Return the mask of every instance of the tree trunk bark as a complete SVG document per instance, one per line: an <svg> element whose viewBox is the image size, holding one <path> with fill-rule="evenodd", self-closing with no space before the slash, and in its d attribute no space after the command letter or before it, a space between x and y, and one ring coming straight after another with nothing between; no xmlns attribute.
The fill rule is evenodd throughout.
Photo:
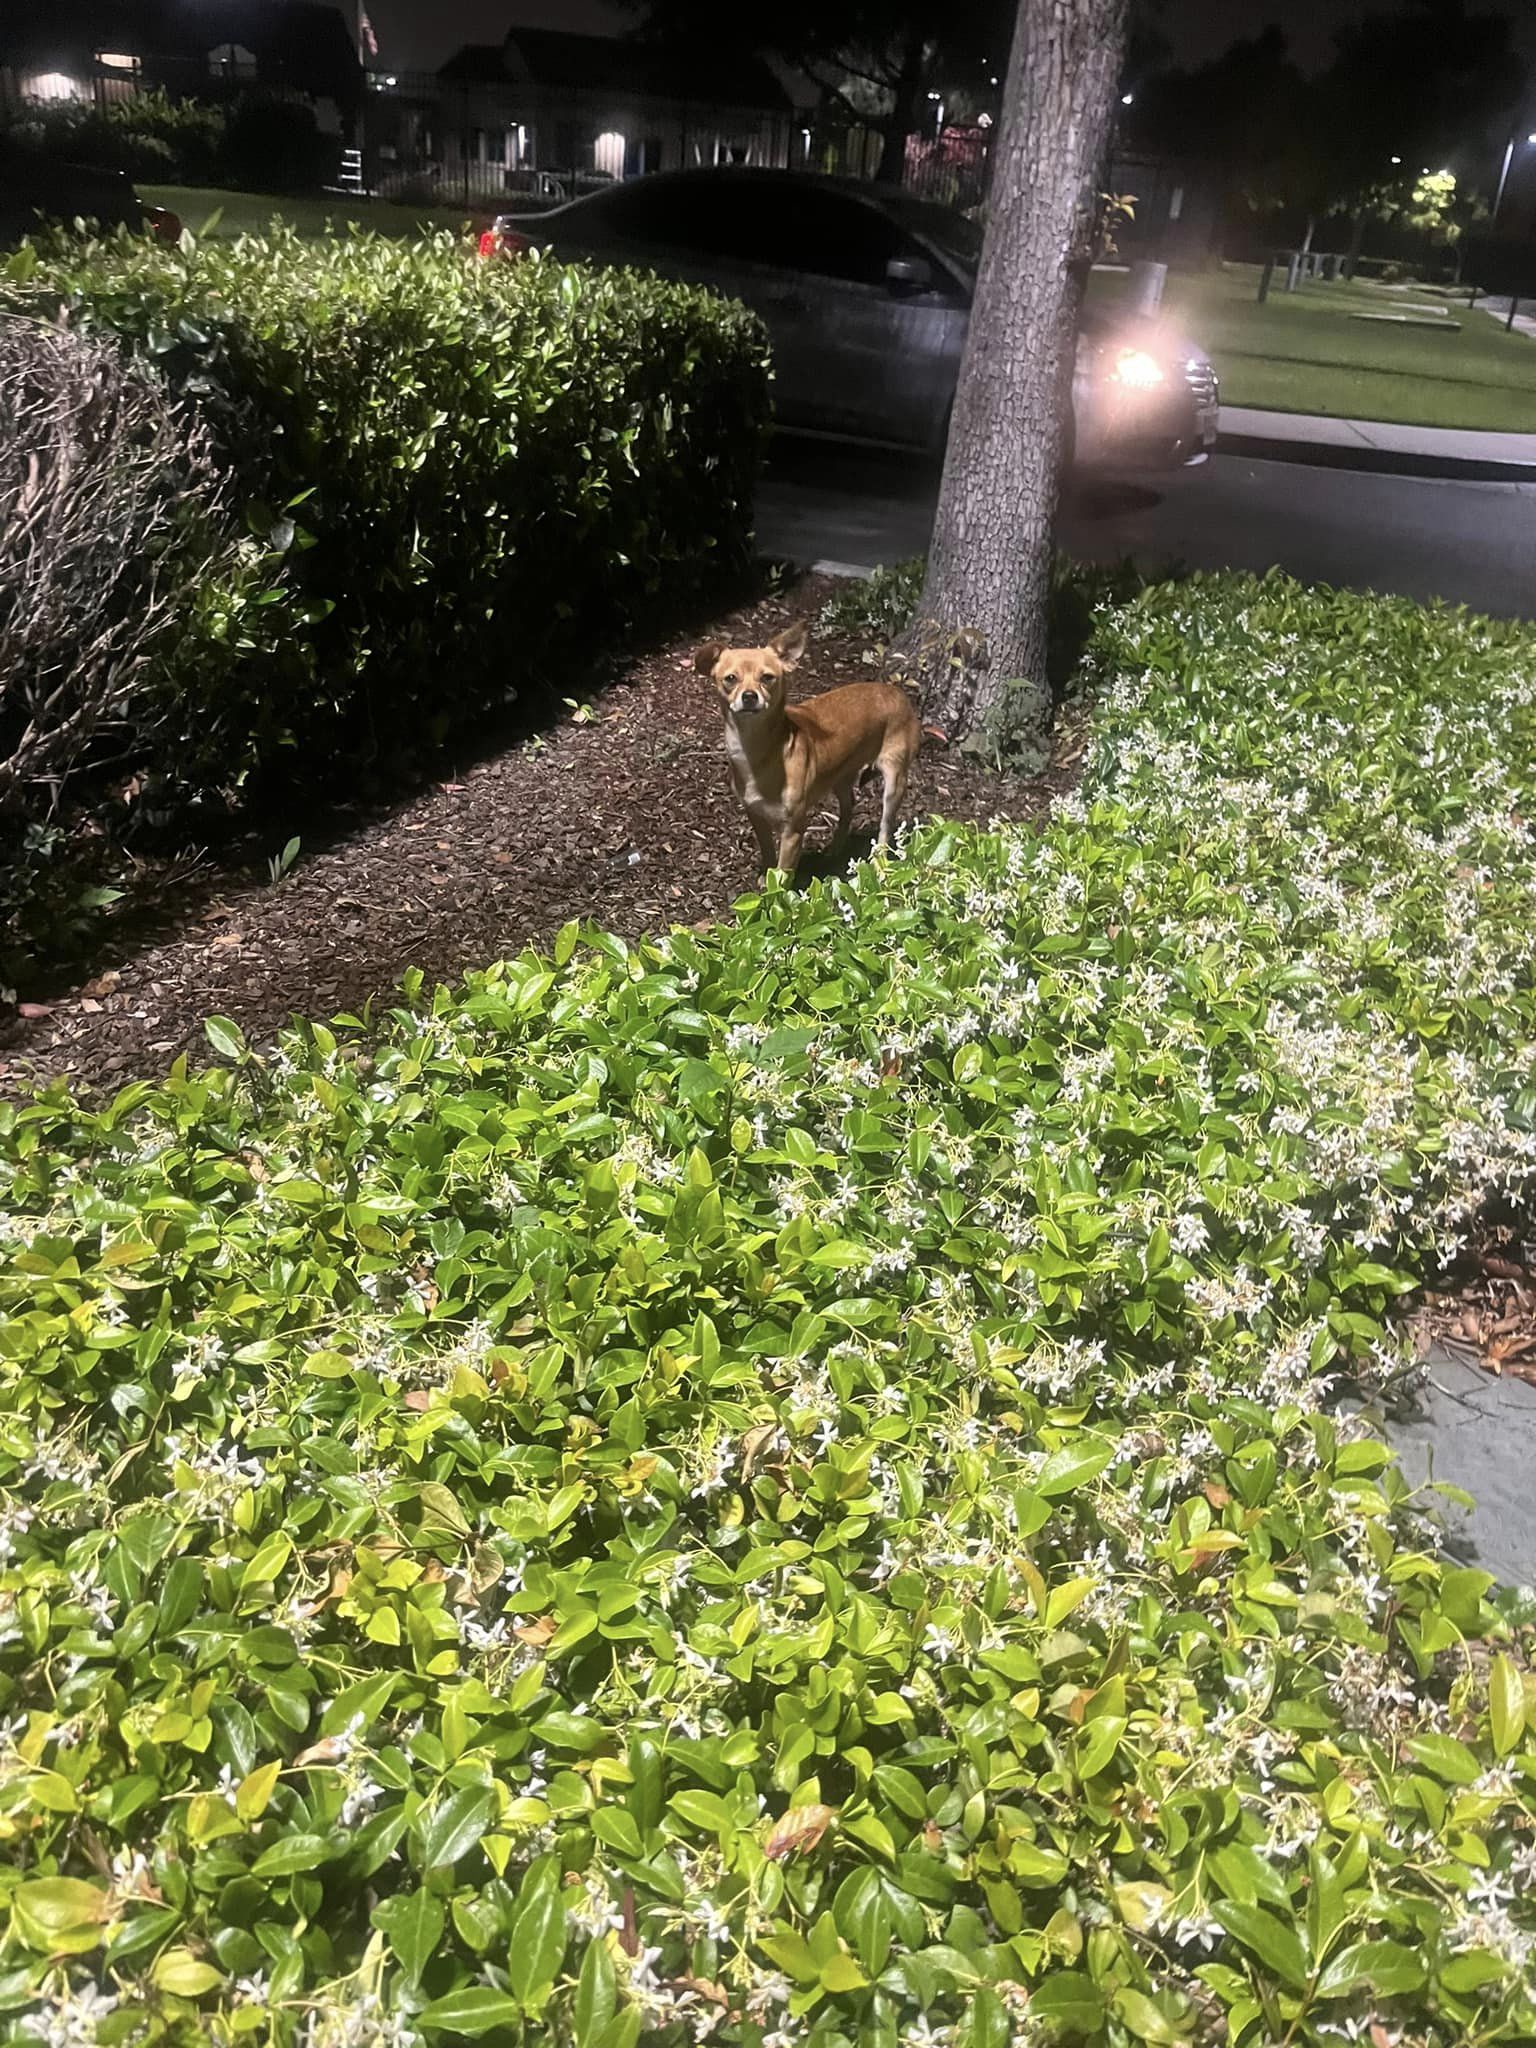
<svg viewBox="0 0 1536 2048"><path fill-rule="evenodd" d="M895 88L892 112L884 128L881 157L876 175L877 182L900 185L905 181L907 139L918 128L923 75L924 39L917 30L908 33Z"/></svg>
<svg viewBox="0 0 1536 2048"><path fill-rule="evenodd" d="M953 741L981 731L1000 755L1038 754L1051 722L1046 645L1055 516L1063 455L1072 437L1072 377L1081 294L1089 265L1097 188L1111 127L1125 34L1127 0L1017 0L1016 26L996 144L988 225L954 410L923 596L899 654L907 676L922 688L925 714Z"/></svg>

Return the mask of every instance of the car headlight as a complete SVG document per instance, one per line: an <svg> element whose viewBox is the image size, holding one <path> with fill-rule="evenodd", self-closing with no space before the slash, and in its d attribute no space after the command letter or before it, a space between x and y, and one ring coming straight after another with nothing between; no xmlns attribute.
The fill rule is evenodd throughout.
<svg viewBox="0 0 1536 2048"><path fill-rule="evenodd" d="M1150 389L1164 382L1166 378L1165 368L1152 355L1140 349L1127 349L1120 352L1110 375L1129 388L1140 390Z"/></svg>

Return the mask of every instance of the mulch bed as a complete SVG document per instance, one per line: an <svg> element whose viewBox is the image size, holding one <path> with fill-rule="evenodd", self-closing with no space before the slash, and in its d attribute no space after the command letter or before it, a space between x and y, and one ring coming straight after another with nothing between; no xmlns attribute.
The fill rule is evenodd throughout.
<svg viewBox="0 0 1536 2048"><path fill-rule="evenodd" d="M1463 1257L1416 1300L1411 1320L1416 1346L1422 1356L1435 1342L1493 1374L1514 1377L1536 1384L1536 1238L1526 1221L1488 1218Z"/></svg>
<svg viewBox="0 0 1536 2048"><path fill-rule="evenodd" d="M594 702L590 720L568 717L525 742L478 760L398 805L356 817L274 886L264 872L212 867L178 878L159 927L131 942L124 935L87 980L13 1013L0 1029L0 1088L15 1094L57 1076L104 1088L160 1073L178 1052L206 1053L203 1018L222 1013L260 1044L294 1014L324 1017L388 994L411 966L440 981L548 938L568 920L585 917L626 936L721 919L757 879L754 840L729 785L714 696L692 665L692 650L704 639L759 645L795 617L815 618L835 584L810 577L636 658ZM1036 819L1073 776L1082 737L1066 724L1052 769L1038 781L1002 780L977 761L925 743L908 814L974 821ZM797 697L875 674L858 640L816 635L795 680ZM879 796L865 794L857 824L868 826ZM817 872L813 837L805 871Z"/></svg>

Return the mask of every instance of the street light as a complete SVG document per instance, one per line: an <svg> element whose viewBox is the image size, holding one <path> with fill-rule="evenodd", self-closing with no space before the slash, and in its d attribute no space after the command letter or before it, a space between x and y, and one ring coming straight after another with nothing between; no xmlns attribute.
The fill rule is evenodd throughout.
<svg viewBox="0 0 1536 2048"><path fill-rule="evenodd" d="M1134 102L1134 93L1128 92L1121 96L1121 104L1124 106L1131 106Z"/></svg>
<svg viewBox="0 0 1536 2048"><path fill-rule="evenodd" d="M1511 135L1505 150L1494 204L1490 221L1490 228L1496 227L1501 204L1510 170L1517 139ZM1536 133L1530 133L1524 139L1527 146L1536 144Z"/></svg>

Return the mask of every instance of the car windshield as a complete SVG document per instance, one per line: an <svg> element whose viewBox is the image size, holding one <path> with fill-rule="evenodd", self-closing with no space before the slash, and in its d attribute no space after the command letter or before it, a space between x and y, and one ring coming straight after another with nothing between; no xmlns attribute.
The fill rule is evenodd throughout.
<svg viewBox="0 0 1536 2048"><path fill-rule="evenodd" d="M982 222L936 203L903 197L884 198L887 210L907 230L930 241L945 255L968 271L974 272L979 262L984 230Z"/></svg>

